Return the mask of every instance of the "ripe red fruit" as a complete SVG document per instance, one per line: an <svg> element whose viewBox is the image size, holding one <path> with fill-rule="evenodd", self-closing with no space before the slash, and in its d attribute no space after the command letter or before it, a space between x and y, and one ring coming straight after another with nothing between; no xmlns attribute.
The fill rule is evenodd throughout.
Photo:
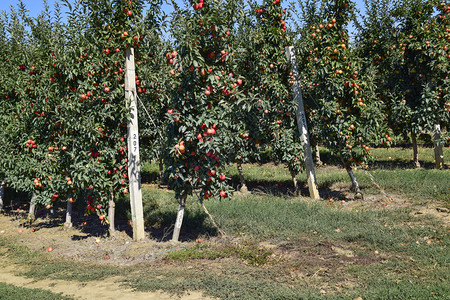
<svg viewBox="0 0 450 300"><path fill-rule="evenodd" d="M180 144L178 148L179 152L183 154L184 152L185 154L185 146L181 144Z"/></svg>
<svg viewBox="0 0 450 300"><path fill-rule="evenodd" d="M220 190L220 197L223 198L227 198L228 196L226 192L222 190L221 192Z"/></svg>
<svg viewBox="0 0 450 300"><path fill-rule="evenodd" d="M236 83L239 85L242 85L243 82L242 79L237 79Z"/></svg>
<svg viewBox="0 0 450 300"><path fill-rule="evenodd" d="M53 248L52 247L48 247L47 250L48 252L52 252L53 250Z"/></svg>

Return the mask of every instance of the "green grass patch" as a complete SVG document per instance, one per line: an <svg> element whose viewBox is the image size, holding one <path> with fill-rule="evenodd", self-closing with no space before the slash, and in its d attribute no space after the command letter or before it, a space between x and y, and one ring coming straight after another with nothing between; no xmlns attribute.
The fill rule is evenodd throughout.
<svg viewBox="0 0 450 300"><path fill-rule="evenodd" d="M56 294L46 290L38 289L33 288L33 289L21 287L0 282L0 300L21 300L25 299L34 300L67 300L75 298L64 296L61 294Z"/></svg>
<svg viewBox="0 0 450 300"><path fill-rule="evenodd" d="M380 167L384 165L388 167L395 167L408 166L412 168L414 166L411 164L413 157L413 152L412 147L408 148L374 148L370 150L372 154L375 164ZM434 168L435 159L434 154L434 148L418 147L418 154L419 160L424 167ZM450 147L444 147L443 150L444 158L448 158L450 155Z"/></svg>
<svg viewBox="0 0 450 300"><path fill-rule="evenodd" d="M336 241L356 242L371 248L393 251L403 251L399 244L411 244L425 236L433 236L448 243L448 237L443 229L432 228L433 222L429 220L430 226L423 227L405 226L405 223L415 224L420 221L425 222L425 218L421 220L411 216L410 211L405 209L389 210L366 210L352 211L344 210L337 204L331 206L322 202L307 202L303 200L268 196L258 196L250 195L243 200L215 202L211 201L207 203L208 210L215 216L217 222L227 232L237 235L245 234L259 240L274 239L279 241L288 238L292 239L302 235L316 236Z"/></svg>
<svg viewBox="0 0 450 300"><path fill-rule="evenodd" d="M422 201L425 200L432 201L437 200L446 202L448 204L450 200L450 190L449 186L450 180L450 170L420 169L396 169L390 170L376 169L369 171L372 175L377 183L387 192L392 192L398 195L403 195L409 198ZM378 191L364 171L360 170L355 173L363 188L369 188L368 192L377 193Z"/></svg>
<svg viewBox="0 0 450 300"><path fill-rule="evenodd" d="M274 251L260 246L254 241L245 240L241 243L232 243L213 245L201 244L199 243L191 247L186 247L181 250L172 251L168 253L165 259L169 261L186 261L194 259L204 259L213 260L221 258L234 257L244 260L249 265L258 266L267 264L273 261L270 258Z"/></svg>
<svg viewBox="0 0 450 300"><path fill-rule="evenodd" d="M422 260L414 261L410 259L406 260L393 259L381 265L375 264L368 266L354 266L348 267L346 271L351 275L358 276L369 288L366 293L367 299L446 299L450 294L450 289L448 285L450 271L448 266L426 263Z"/></svg>

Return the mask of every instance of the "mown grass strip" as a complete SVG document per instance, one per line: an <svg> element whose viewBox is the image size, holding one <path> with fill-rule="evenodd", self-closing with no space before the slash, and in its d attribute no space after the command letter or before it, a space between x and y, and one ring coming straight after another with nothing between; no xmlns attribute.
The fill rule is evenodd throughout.
<svg viewBox="0 0 450 300"><path fill-rule="evenodd" d="M32 289L28 288L20 287L13 285L0 282L0 300L25 300L23 299L31 300L69 300L74 298L66 296L62 294L57 294L41 289L34 288Z"/></svg>

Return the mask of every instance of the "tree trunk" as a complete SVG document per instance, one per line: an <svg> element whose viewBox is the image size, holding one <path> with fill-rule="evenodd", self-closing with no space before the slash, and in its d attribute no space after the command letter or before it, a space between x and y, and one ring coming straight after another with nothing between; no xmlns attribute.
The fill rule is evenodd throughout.
<svg viewBox="0 0 450 300"><path fill-rule="evenodd" d="M3 201L4 189L5 183L2 179L0 186L0 211L4 210L3 209L4 203L3 205Z"/></svg>
<svg viewBox="0 0 450 300"><path fill-rule="evenodd" d="M239 174L241 186L240 191L242 193L248 193L248 188L247 190L245 179L243 174L242 165L243 164L239 163L237 165L237 169Z"/></svg>
<svg viewBox="0 0 450 300"><path fill-rule="evenodd" d="M316 165L321 165L323 164L321 160L320 155L319 147L316 143L315 148L315 154L316 162L315 160Z"/></svg>
<svg viewBox="0 0 450 300"><path fill-rule="evenodd" d="M160 182L160 186L166 185L166 183L164 177L164 167L162 159L159 159L159 170Z"/></svg>
<svg viewBox="0 0 450 300"><path fill-rule="evenodd" d="M436 168L439 169L443 168L444 164L443 146L441 141L440 143L441 137L441 130L440 125L441 124L437 123L434 125L433 140L434 146L435 162Z"/></svg>
<svg viewBox="0 0 450 300"><path fill-rule="evenodd" d="M415 167L420 168L420 163L418 159L418 153L417 138L415 133L411 132L412 145L413 149L413 161L415 165Z"/></svg>
<svg viewBox="0 0 450 300"><path fill-rule="evenodd" d="M111 236L114 232L115 234L115 196L113 191L112 191L110 196L109 203L108 211L109 227L109 232Z"/></svg>
<svg viewBox="0 0 450 300"><path fill-rule="evenodd" d="M173 241L178 241L183 220L185 205L187 197L187 194L183 194L180 199L179 204L176 221L173 233L172 240Z"/></svg>
<svg viewBox="0 0 450 300"><path fill-rule="evenodd" d="M299 193L298 182L297 184L296 173L292 170L290 170L291 177L293 182L295 194L298 195Z"/></svg>
<svg viewBox="0 0 450 300"><path fill-rule="evenodd" d="M34 222L36 214L36 204L34 202L36 197L33 193L30 203L29 211L27 219L30 224Z"/></svg>
<svg viewBox="0 0 450 300"><path fill-rule="evenodd" d="M72 221L73 203L71 201L67 201L66 213L66 217L64 225L65 228L72 228L73 224L72 225Z"/></svg>
<svg viewBox="0 0 450 300"><path fill-rule="evenodd" d="M355 176L353 172L353 170L351 166L348 162L344 162L344 165L347 172L352 182L352 188L355 193L355 198L363 198L363 195L360 189L359 185Z"/></svg>

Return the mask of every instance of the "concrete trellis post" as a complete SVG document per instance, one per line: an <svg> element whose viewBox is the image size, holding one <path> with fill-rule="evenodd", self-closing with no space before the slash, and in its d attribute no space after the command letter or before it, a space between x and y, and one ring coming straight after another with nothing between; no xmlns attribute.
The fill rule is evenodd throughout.
<svg viewBox="0 0 450 300"><path fill-rule="evenodd" d="M297 64L293 45L285 48L286 52L286 56L291 63L294 79L293 87L292 87L294 99L297 104L297 122L300 135L301 142L303 146L305 158L306 171L307 175L307 180L310 196L311 198L316 199L320 199L319 193L317 187L314 166L308 132L306 118L300 85L300 82Z"/></svg>
<svg viewBox="0 0 450 300"><path fill-rule="evenodd" d="M125 86L125 94L126 102L131 114L128 124L128 137L127 141L128 145L128 172L130 192L130 198L133 232L133 239L136 241L143 240L145 237L142 200L141 179L140 167L139 144L138 121L137 108L136 89L135 72L134 49L129 47L126 51L126 63Z"/></svg>

